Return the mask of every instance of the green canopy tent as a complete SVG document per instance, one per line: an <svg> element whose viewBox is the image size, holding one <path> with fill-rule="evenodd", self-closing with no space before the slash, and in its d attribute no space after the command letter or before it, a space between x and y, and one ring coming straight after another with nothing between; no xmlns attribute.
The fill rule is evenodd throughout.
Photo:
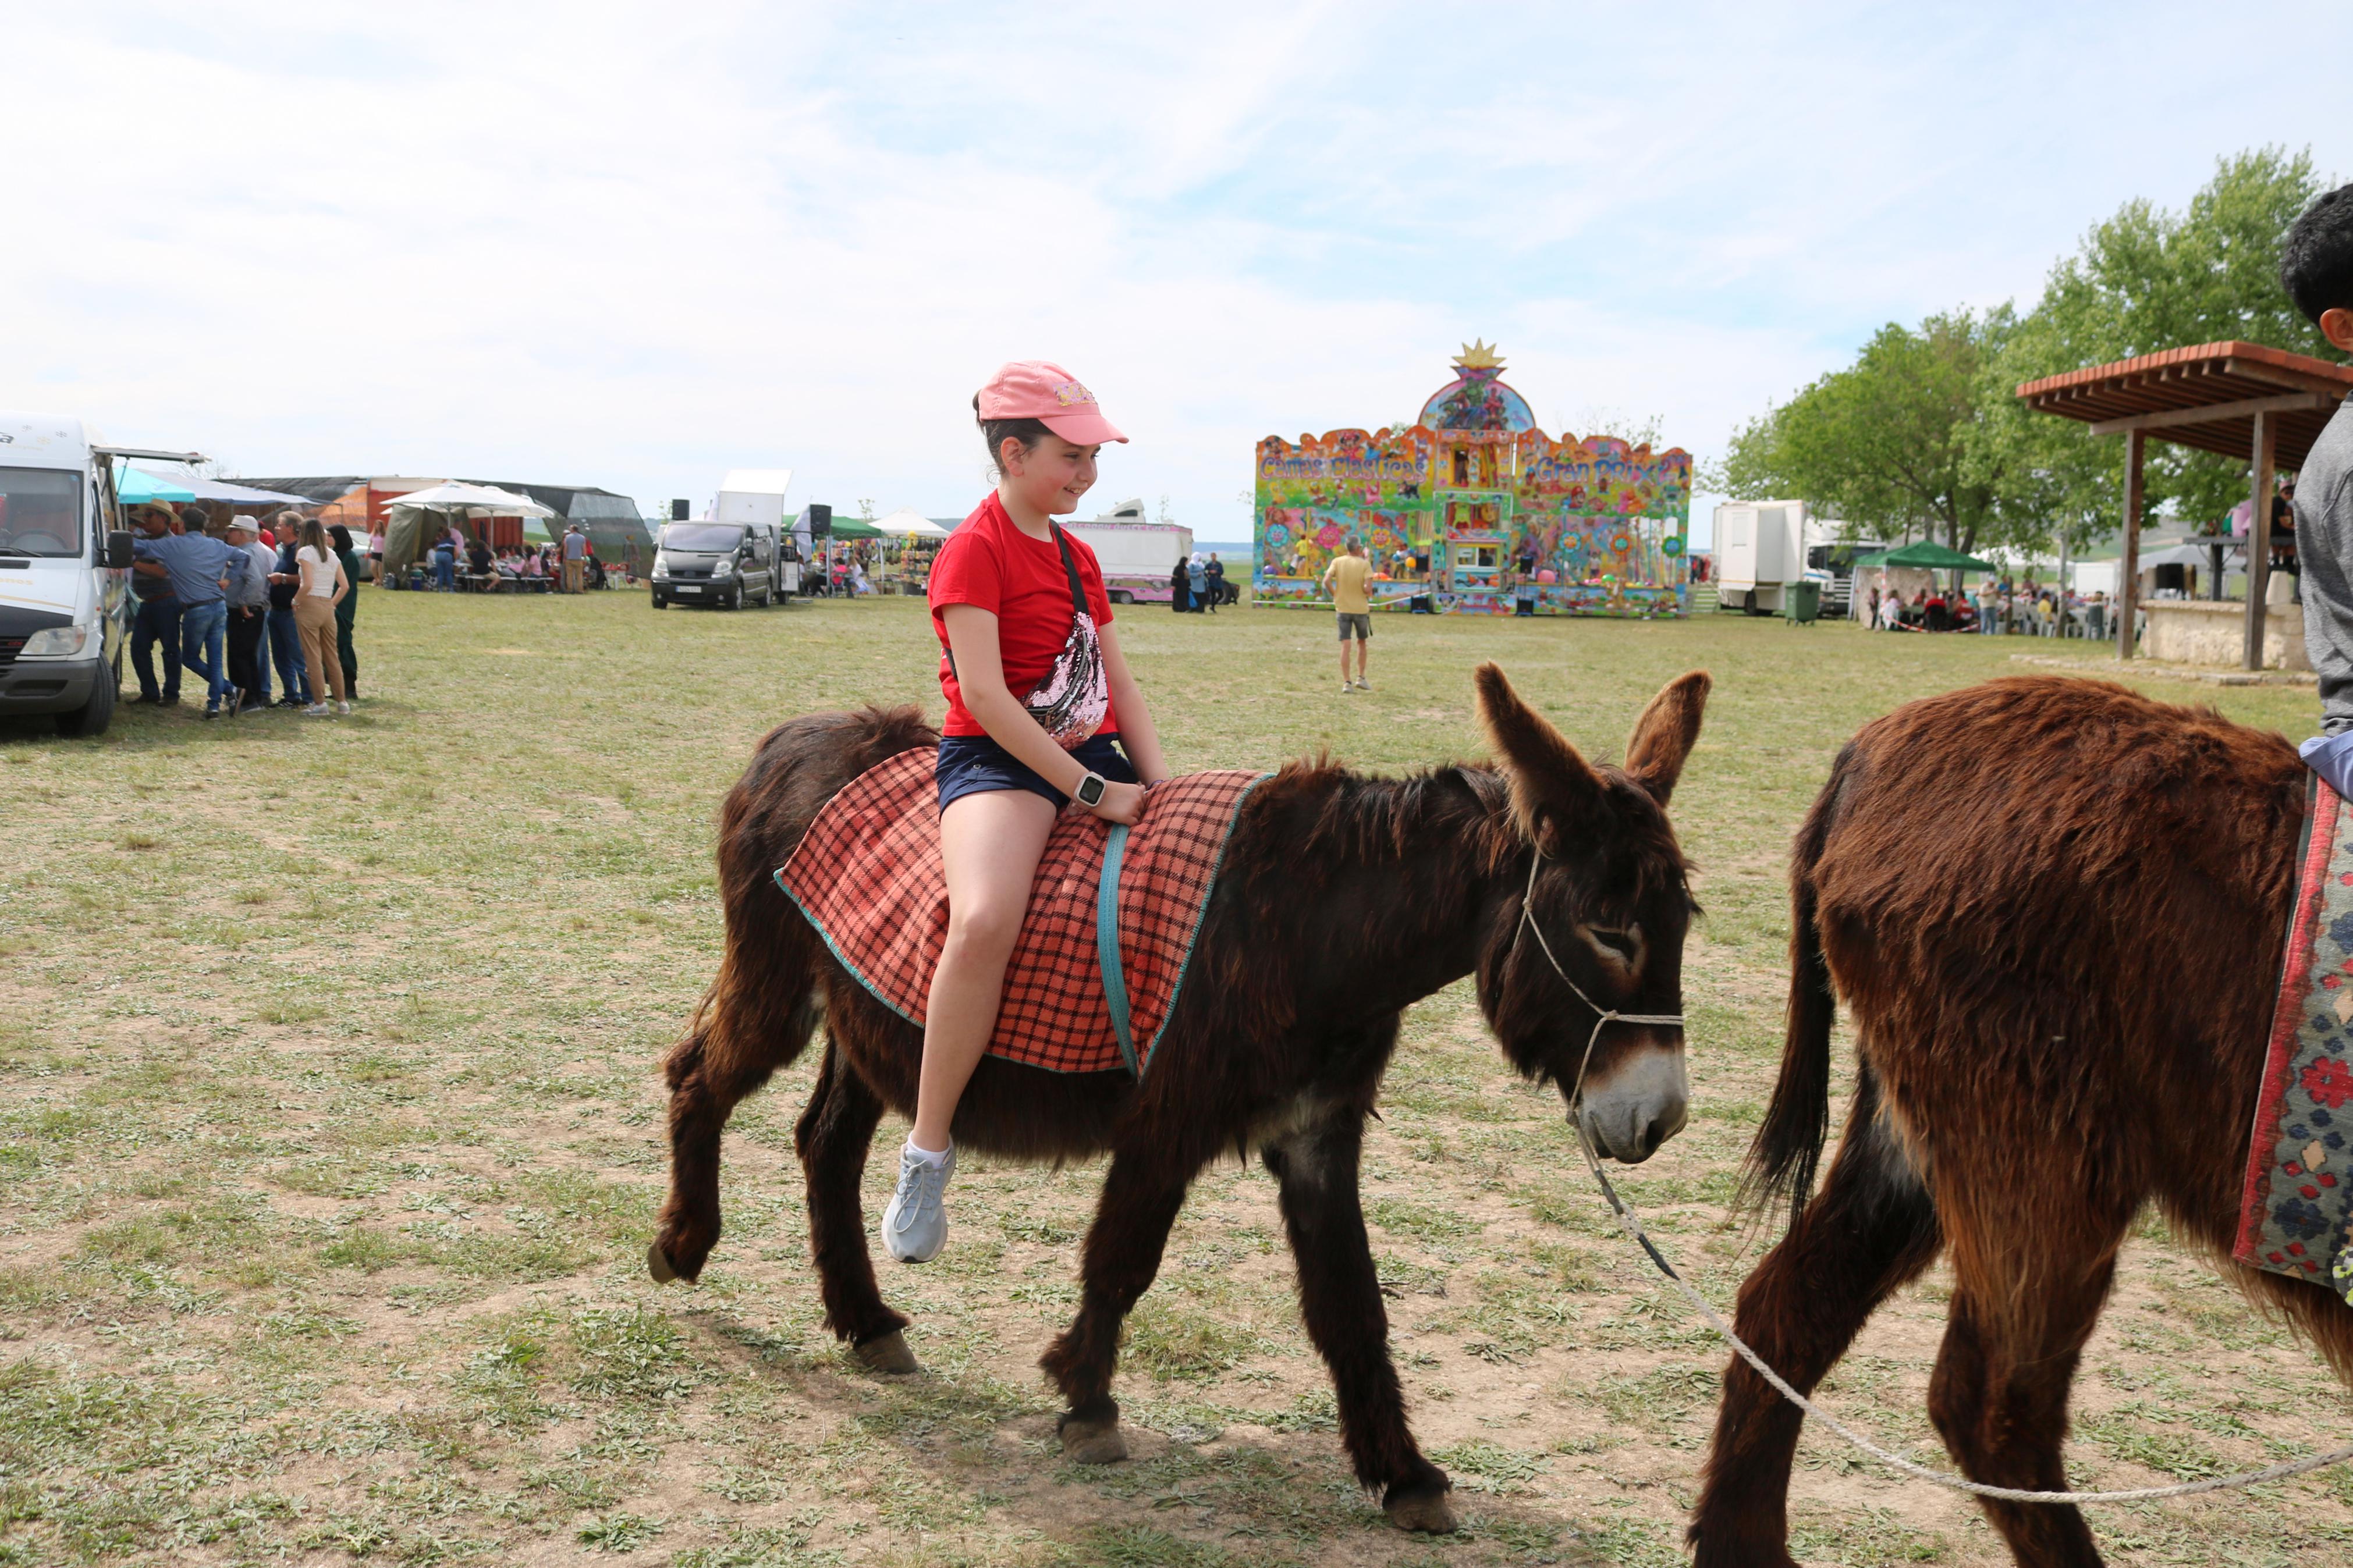
<svg viewBox="0 0 2353 1568"><path fill-rule="evenodd" d="M1931 541L1924 541L1892 550L1858 556L1853 563L1858 567L1894 567L1937 571L1958 570L1993 571L1998 569L1994 563L1960 552Z"/></svg>
<svg viewBox="0 0 2353 1568"><path fill-rule="evenodd" d="M838 539L853 539L857 540L876 539L883 536L881 530L871 522L836 516L830 525L831 536Z"/></svg>

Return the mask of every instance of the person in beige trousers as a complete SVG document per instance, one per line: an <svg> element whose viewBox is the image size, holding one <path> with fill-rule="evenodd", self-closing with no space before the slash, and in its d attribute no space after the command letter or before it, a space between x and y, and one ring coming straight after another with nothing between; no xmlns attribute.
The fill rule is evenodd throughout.
<svg viewBox="0 0 2353 1568"><path fill-rule="evenodd" d="M332 688L335 712L351 713L337 644L336 607L353 587L322 523L314 518L303 522L296 558L301 579L294 604L297 631L315 701L302 711L309 716L325 716L331 712L326 695Z"/></svg>

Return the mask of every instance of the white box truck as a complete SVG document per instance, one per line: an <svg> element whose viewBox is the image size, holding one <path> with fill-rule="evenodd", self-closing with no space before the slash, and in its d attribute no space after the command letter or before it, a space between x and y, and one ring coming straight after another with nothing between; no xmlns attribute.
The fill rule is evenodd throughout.
<svg viewBox="0 0 2353 1568"><path fill-rule="evenodd" d="M1115 604L1171 602L1171 579L1176 561L1192 554L1193 531L1178 524L1146 521L1142 500L1133 500L1092 521L1063 523L1071 536L1087 543L1096 554L1108 596Z"/></svg>
<svg viewBox="0 0 2353 1568"><path fill-rule="evenodd" d="M1802 500L1720 503L1714 515L1719 606L1756 614L1778 614L1782 608L1784 587L1805 576L1805 556L1802 544L1807 504Z"/></svg>

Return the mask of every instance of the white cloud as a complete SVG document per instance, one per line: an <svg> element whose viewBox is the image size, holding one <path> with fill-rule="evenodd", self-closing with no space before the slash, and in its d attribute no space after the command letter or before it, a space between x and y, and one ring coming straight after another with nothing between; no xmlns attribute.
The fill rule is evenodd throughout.
<svg viewBox="0 0 2353 1568"><path fill-rule="evenodd" d="M399 471L601 483L654 503L707 494L727 466L793 465L806 499L962 511L980 489L969 393L1006 356L1058 357L1087 377L1137 440L1105 462L1104 499L1166 493L1206 538L1237 536L1255 438L1389 419L1419 404L1472 334L1504 342L1516 384L1547 420L1596 405L1661 416L1669 437L1706 454L1739 419L1841 359L1878 321L2032 290L2053 255L2130 195L2179 203L2224 153L2268 141L2313 145L2324 166L2353 167L2329 90L2149 95L2113 101L2116 82L2203 79L2198 12L1991 10L1949 25L1852 8L1788 18L1746 6L1657 18L1613 11L1202 5L1130 12L1016 8L245 4L13 9L0 105L11 161L0 261L0 404L83 415L121 436L215 450L248 472ZM2325 37L2326 8L2276 8L2265 36Z"/></svg>

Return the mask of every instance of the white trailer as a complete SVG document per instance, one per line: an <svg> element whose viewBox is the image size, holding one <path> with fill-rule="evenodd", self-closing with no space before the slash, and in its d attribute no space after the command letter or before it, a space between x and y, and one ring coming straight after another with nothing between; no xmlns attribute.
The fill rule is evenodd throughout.
<svg viewBox="0 0 2353 1568"><path fill-rule="evenodd" d="M1720 504L1715 511L1715 535L1719 606L1756 614L1776 614L1781 611L1785 586L1805 576L1804 535L1807 504L1801 500L1768 500Z"/></svg>
<svg viewBox="0 0 2353 1568"><path fill-rule="evenodd" d="M1142 500L1132 500L1091 521L1071 521L1063 525L1072 537L1085 542L1096 554L1107 594L1113 603L1169 602L1173 596L1170 580L1177 559L1189 557L1193 550L1193 531L1179 524L1145 521Z"/></svg>

